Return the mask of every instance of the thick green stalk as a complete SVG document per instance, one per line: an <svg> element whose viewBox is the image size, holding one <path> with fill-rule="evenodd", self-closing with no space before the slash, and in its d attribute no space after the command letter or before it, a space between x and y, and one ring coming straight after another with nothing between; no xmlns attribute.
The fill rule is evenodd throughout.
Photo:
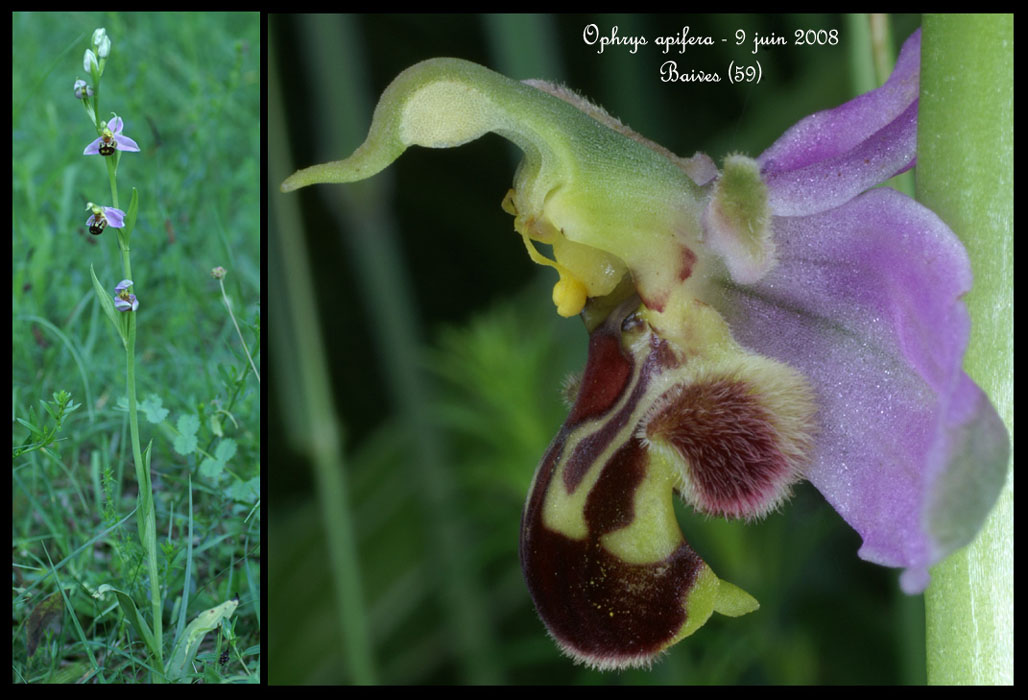
<svg viewBox="0 0 1028 700"><path fill-rule="evenodd" d="M115 208L119 208L118 197L118 193L116 179L117 166L113 161L112 157L105 157L104 160L107 165L111 190L112 192L112 206ZM127 279L131 279L129 276Z"/></svg>
<svg viewBox="0 0 1028 700"><path fill-rule="evenodd" d="M144 535L142 543L147 557L148 575L150 579L154 637L159 668L163 671L162 634L162 611L160 585L156 556L156 535L155 512L150 478L141 453L135 385L134 353L136 333L136 321L135 312L130 311L128 339L126 351L127 380L130 432L138 485L144 506L137 515L145 525L141 531ZM131 272L127 260L128 251L124 251L126 275Z"/></svg>
<svg viewBox="0 0 1028 700"><path fill-rule="evenodd" d="M150 580L154 638L156 642L156 651L159 667L163 675L163 656L162 603L156 553L157 548L156 535L155 510L151 482L141 451L135 383L134 355L136 336L136 315L134 311L126 311L129 315L128 340L126 347L127 389L129 408L129 422L133 456L142 508L136 515L144 525L140 529L143 547L146 553L148 573ZM131 279L130 248L122 247L121 251L125 279Z"/></svg>
<svg viewBox="0 0 1028 700"><path fill-rule="evenodd" d="M919 108L917 198L936 212L956 232L969 250L975 285L965 298L972 321L971 337L964 369L987 392L1013 435L1012 361L1013 209L1013 15L926 15L923 23L921 89ZM976 542L952 555L932 570L933 581L926 593L928 682L933 683L1013 683L1013 505L1012 480L1008 482Z"/></svg>
<svg viewBox="0 0 1028 700"><path fill-rule="evenodd" d="M130 435L141 506L137 514L140 524L141 543L146 553L148 573L150 579L153 628L158 665L161 673L159 677L163 681L163 653L162 604L157 559L155 512L151 481L142 455L139 432L135 379L134 354L136 337L136 311L128 311L128 340L126 348L127 389L129 408ZM132 280L130 249L119 235L119 246L122 259L124 279ZM112 207L119 208L116 181L116 165L107 157L108 169L112 193Z"/></svg>

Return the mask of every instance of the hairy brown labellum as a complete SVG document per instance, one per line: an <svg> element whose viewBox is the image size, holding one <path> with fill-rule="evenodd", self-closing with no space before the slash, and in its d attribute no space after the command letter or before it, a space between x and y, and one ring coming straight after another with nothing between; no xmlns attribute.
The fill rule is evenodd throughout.
<svg viewBox="0 0 1028 700"><path fill-rule="evenodd" d="M575 659L604 669L642 665L704 623L713 611L739 615L756 607L755 601L739 589L718 579L682 536L673 512L672 492L678 491L700 511L745 518L765 513L784 498L806 459L813 409L804 384L785 366L729 348L716 357L687 357L652 329L635 297L613 311L591 334L588 359L574 407L540 463L523 515L520 555L525 576L540 616L561 648ZM797 415L792 420L775 415L785 405Z"/></svg>

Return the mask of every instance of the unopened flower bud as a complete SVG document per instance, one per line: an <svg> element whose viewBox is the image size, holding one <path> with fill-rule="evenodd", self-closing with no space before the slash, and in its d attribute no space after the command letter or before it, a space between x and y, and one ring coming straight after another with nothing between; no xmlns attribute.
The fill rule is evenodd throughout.
<svg viewBox="0 0 1028 700"><path fill-rule="evenodd" d="M211 276L216 279L221 279L225 277L226 271L222 266L216 266L211 271Z"/></svg>
<svg viewBox="0 0 1028 700"><path fill-rule="evenodd" d="M111 43L109 38L105 35L100 42L97 47L97 55L101 58L106 58L109 53Z"/></svg>
<svg viewBox="0 0 1028 700"><path fill-rule="evenodd" d="M83 68L87 73L92 74L94 70L98 70L99 66L96 55L91 49L86 49L83 60Z"/></svg>

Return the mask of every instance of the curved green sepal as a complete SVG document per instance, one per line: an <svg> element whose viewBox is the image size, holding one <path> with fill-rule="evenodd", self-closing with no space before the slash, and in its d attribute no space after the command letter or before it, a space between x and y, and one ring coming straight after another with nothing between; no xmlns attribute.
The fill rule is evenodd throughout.
<svg viewBox="0 0 1028 700"><path fill-rule="evenodd" d="M688 279L703 279L700 253L702 194L694 179L696 162L682 160L636 135L606 113L565 90L542 83L520 83L473 63L448 57L426 60L405 70L386 88L375 111L368 138L349 158L300 170L282 182L285 193L310 184L354 182L380 172L412 145L436 148L459 146L492 131L515 143L525 153L502 207L511 214L533 260L554 267L561 276L553 297L561 316L577 315L588 299L612 293L628 270L645 304L661 310L674 289ZM554 260L546 259L534 248L533 240L553 247Z"/></svg>

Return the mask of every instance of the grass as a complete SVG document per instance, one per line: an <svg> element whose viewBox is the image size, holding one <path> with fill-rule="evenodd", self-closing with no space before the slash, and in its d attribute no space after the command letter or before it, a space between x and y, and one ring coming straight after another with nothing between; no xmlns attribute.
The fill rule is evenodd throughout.
<svg viewBox="0 0 1028 700"><path fill-rule="evenodd" d="M86 201L111 205L107 174L100 157L80 155L96 133L71 90L94 28L104 26L113 43L101 91L101 118L116 112L142 152L123 154L117 176L122 208L136 188L141 203L132 241L133 275L140 301L135 368L143 449L147 445L155 503L165 660L172 656L173 643L199 613L239 596L232 618L205 636L184 674L185 681L254 682L259 679L261 644L260 388L211 268L226 267L225 290L256 367L260 368L260 24L258 14L17 14L13 15L12 405L14 461L12 475L12 678L17 682L136 682L150 678L149 657L126 604L110 593L96 595L106 583L125 594L148 620L150 589L140 539L132 524L137 492L128 437L124 357L121 343L95 298L88 267L111 291L122 275L114 230L95 238L86 231Z"/></svg>

